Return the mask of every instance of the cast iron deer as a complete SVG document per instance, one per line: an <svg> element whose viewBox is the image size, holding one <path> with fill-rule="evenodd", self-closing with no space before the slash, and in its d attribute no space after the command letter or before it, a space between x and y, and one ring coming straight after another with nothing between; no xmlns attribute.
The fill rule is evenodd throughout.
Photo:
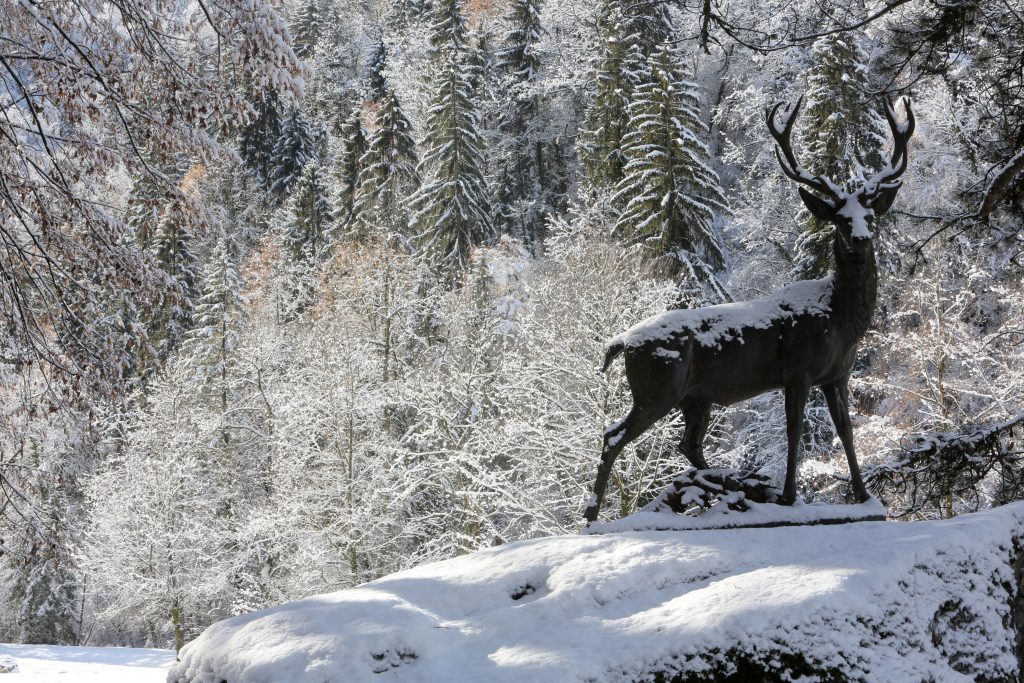
<svg viewBox="0 0 1024 683"><path fill-rule="evenodd" d="M847 455L854 497L861 501L868 498L855 455L848 405L848 384L858 343L868 328L875 309L878 279L871 230L873 219L889 210L902 183L898 179L907 168L907 146L916 122L908 99L903 100L907 121L899 123L891 102L885 101L885 112L895 143L889 164L850 193L824 176L814 176L801 167L792 149L791 133L803 98L776 120L782 101L766 112L767 125L777 144L776 155L786 176L800 184L799 195L813 215L834 225L835 272L825 279L793 283L765 299L690 310L670 311L649 318L608 342L604 370L622 353L634 405L627 416L605 430L603 452L592 496L585 512L586 521L596 521L613 463L624 447L677 407L686 419L681 451L698 470L707 468L701 444L709 425L711 404L728 405L778 388L784 391L788 441L787 468L782 501L792 503L796 496L796 473L805 405L810 389L816 386L824 393L835 428Z"/></svg>

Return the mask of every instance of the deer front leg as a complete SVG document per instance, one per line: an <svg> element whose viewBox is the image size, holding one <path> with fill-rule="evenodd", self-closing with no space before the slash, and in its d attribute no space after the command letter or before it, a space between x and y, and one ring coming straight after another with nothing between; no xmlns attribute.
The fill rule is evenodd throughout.
<svg viewBox="0 0 1024 683"><path fill-rule="evenodd" d="M804 412L809 391L808 387L801 385L785 387L785 406L788 444L786 477L781 502L785 504L792 504L796 499L796 480L803 427Z"/></svg>
<svg viewBox="0 0 1024 683"><path fill-rule="evenodd" d="M858 502L863 502L869 498L866 488L863 482L855 454L852 430L852 424L849 412L847 379L839 382L821 387L823 392L837 433L847 456L854 496Z"/></svg>

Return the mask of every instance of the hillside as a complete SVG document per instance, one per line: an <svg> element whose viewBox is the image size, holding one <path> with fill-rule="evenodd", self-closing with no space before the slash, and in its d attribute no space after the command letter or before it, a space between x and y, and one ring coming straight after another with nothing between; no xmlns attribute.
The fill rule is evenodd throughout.
<svg viewBox="0 0 1024 683"><path fill-rule="evenodd" d="M351 682L362 681L693 681L744 680L770 672L763 680L818 680L921 681L1015 681L1024 655L1024 605L1019 588L1023 574L1024 503L927 523L869 522L843 525L700 531L626 531L596 535L566 535L523 541L400 572L349 590L314 597L215 623L182 651L168 681L190 683Z"/></svg>

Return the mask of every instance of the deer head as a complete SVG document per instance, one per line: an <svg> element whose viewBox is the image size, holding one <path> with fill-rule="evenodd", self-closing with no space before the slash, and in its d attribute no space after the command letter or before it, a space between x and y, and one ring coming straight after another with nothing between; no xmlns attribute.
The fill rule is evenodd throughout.
<svg viewBox="0 0 1024 683"><path fill-rule="evenodd" d="M766 112L768 128L777 144L776 155L785 175L801 185L798 189L801 198L808 210L818 219L832 223L836 228L836 242L837 254L852 254L861 253L872 250L872 227L874 219L889 210L902 183L898 179L907 168L907 144L914 131L915 120L909 99L902 98L907 121L901 123L897 121L892 101L885 100L885 113L894 141L894 149L888 164L852 192L848 192L825 176L811 174L800 165L792 149L791 137L794 124L803 100L802 96L793 107L788 107L777 122L778 113L785 103L780 102Z"/></svg>

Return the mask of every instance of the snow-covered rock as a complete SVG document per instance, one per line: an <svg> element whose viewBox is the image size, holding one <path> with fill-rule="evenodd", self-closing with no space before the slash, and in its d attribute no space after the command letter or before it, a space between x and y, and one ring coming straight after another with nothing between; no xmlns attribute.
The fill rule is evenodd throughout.
<svg viewBox="0 0 1024 683"><path fill-rule="evenodd" d="M398 573L353 589L315 597L216 623L182 651L169 682L236 683L399 681L445 682L700 681L729 680L1016 681L1024 646L1024 600L1020 597L1024 566L1024 503L935 523L865 522L845 525L690 531L642 531L554 537L525 541Z"/></svg>

